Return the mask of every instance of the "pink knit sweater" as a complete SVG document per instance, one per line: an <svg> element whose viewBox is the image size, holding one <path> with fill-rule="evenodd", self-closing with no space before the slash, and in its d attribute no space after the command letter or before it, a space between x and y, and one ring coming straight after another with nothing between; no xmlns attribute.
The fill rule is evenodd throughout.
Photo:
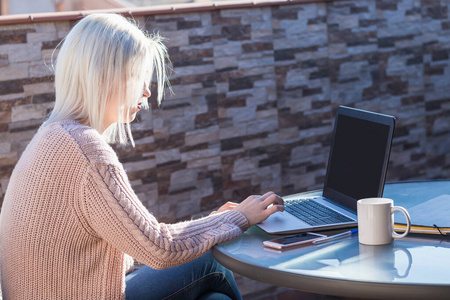
<svg viewBox="0 0 450 300"><path fill-rule="evenodd" d="M123 299L125 287L124 278L133 263L132 257L153 268L161 269L183 264L200 256L209 250L213 245L236 238L248 227L248 221L242 213L233 210L196 220L172 224L159 223L138 199L128 181L126 173L112 148L105 142L97 131L73 121L63 121L41 127L28 146L16 166L10 180L0 215L0 260L3 297L8 300L23 299Z"/></svg>

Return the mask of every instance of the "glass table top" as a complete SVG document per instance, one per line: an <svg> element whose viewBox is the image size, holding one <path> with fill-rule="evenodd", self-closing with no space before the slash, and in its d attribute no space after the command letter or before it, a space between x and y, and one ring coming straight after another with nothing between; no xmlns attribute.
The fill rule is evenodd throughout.
<svg viewBox="0 0 450 300"><path fill-rule="evenodd" d="M391 282L415 284L439 284L450 285L450 239L434 239L415 236L407 237L403 239L395 240L392 244L380 246L369 246L360 244L357 236L350 237L332 242L280 251L262 246L262 241L272 237L258 228L252 227L237 240L226 243L219 246L221 250L239 260L244 261L249 264L275 270L308 276L317 276L331 279L363 281L378 283L387 283Z"/></svg>

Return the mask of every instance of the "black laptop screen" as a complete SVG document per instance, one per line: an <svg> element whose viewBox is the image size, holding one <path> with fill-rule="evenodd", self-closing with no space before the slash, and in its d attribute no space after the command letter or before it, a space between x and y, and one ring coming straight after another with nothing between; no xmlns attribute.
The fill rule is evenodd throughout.
<svg viewBox="0 0 450 300"><path fill-rule="evenodd" d="M328 168L326 187L355 199L359 199L367 197L377 197L385 159L390 127L386 125L356 118L340 114L337 120L335 136Z"/></svg>

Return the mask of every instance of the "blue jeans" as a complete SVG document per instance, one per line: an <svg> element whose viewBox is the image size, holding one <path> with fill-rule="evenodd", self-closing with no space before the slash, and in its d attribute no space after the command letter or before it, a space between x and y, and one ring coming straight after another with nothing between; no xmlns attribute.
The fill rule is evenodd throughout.
<svg viewBox="0 0 450 300"><path fill-rule="evenodd" d="M172 300L179 299L224 300L242 300L234 279L232 272L221 265L213 258L210 252L195 260L185 264L171 268L160 270L156 270L146 266L143 267L126 275L125 282L126 280L125 296L126 300L149 299L168 299Z"/></svg>

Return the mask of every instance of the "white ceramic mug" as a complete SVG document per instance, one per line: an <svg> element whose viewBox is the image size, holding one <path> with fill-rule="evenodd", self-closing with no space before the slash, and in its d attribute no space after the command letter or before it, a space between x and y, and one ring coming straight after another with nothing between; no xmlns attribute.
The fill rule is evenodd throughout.
<svg viewBox="0 0 450 300"><path fill-rule="evenodd" d="M397 206L393 206L393 200L386 198L367 198L357 201L358 231L359 243L367 245L382 245L392 243L393 238L403 238L410 232L411 223L409 214L405 208ZM394 230L394 218L393 213L396 211L400 211L405 215L407 222L407 230L402 234L397 234Z"/></svg>

